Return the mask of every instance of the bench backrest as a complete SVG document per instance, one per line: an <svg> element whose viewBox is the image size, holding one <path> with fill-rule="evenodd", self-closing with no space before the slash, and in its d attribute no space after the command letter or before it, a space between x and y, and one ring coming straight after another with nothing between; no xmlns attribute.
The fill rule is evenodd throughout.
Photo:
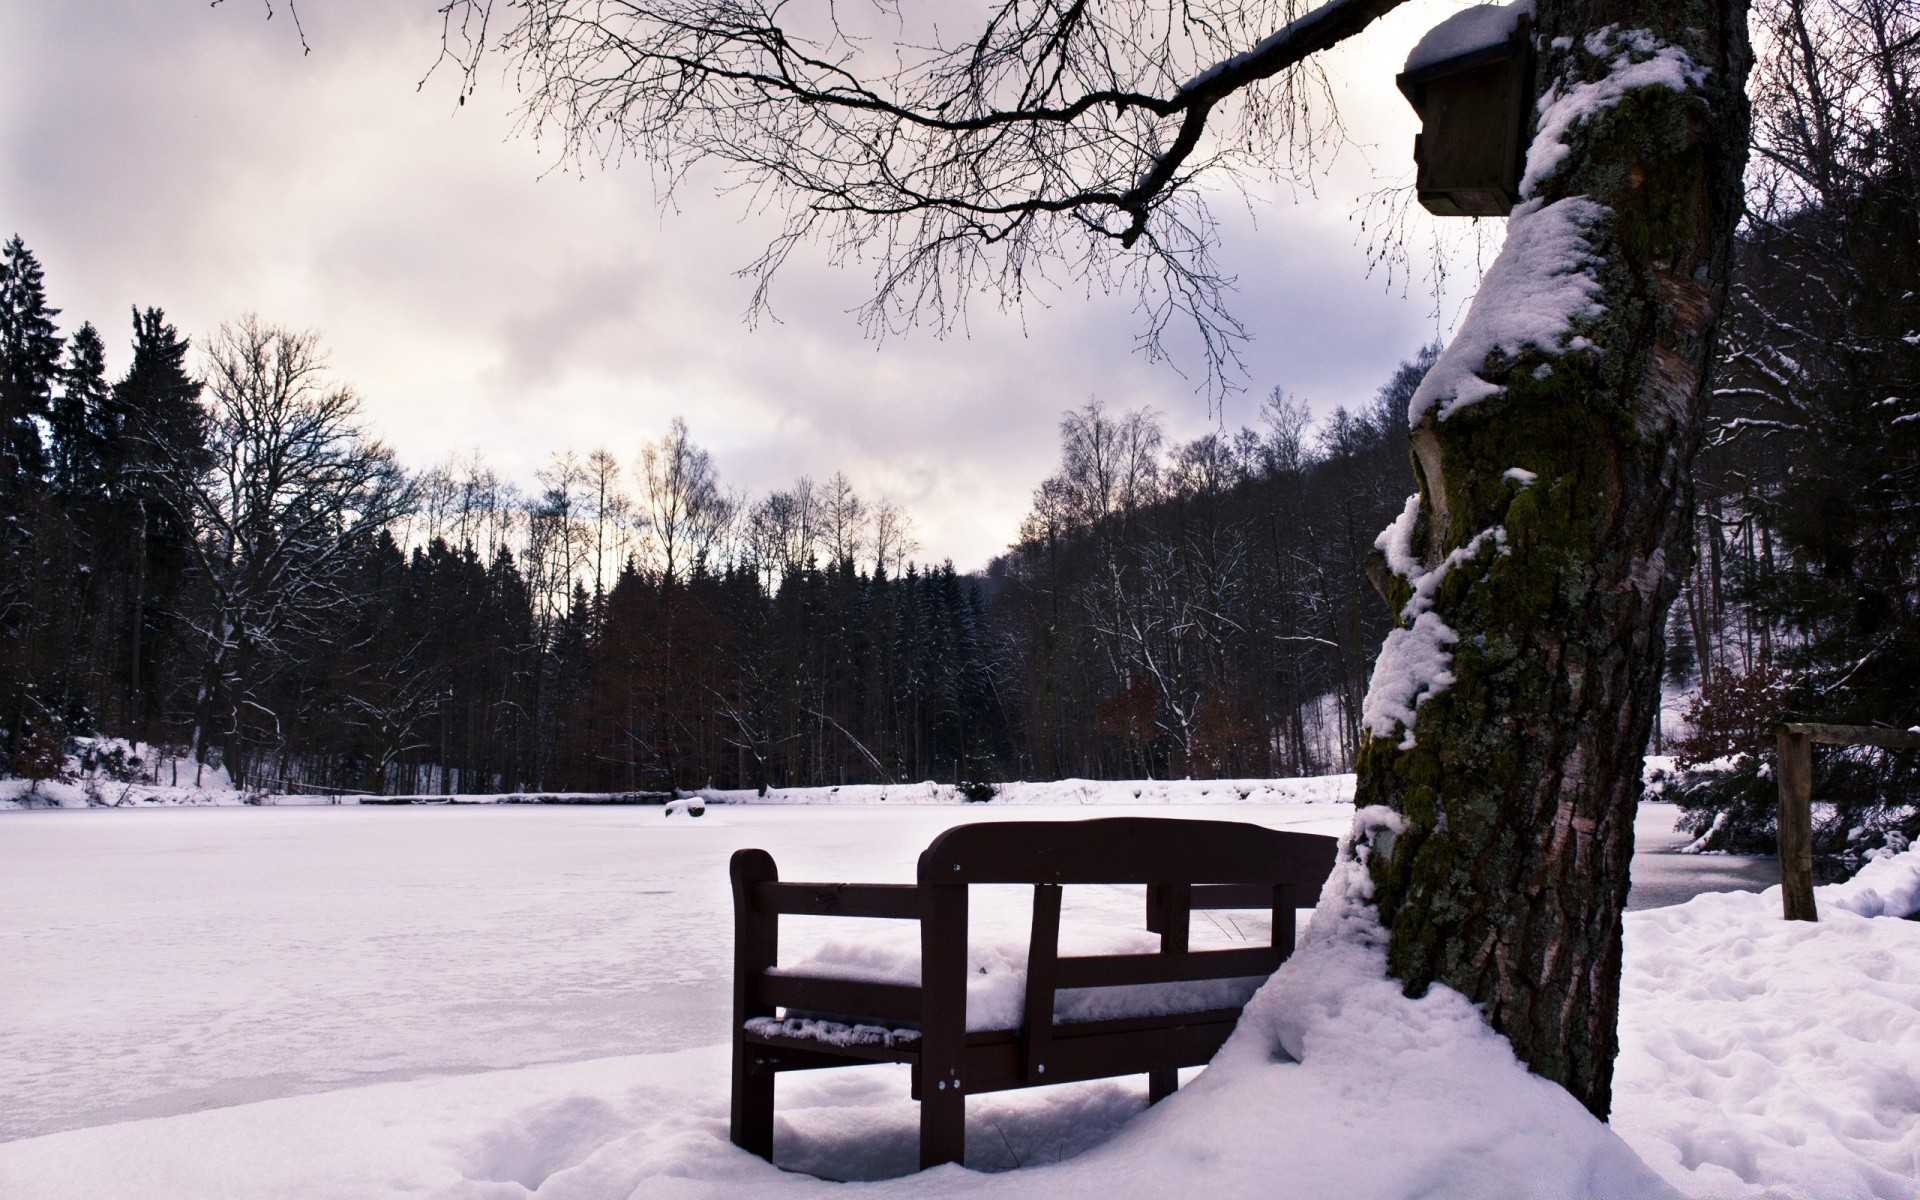
<svg viewBox="0 0 1920 1200"><path fill-rule="evenodd" d="M1241 978L1269 974L1293 952L1295 908L1311 906L1334 864L1336 839L1234 822L1128 817L1061 821L984 821L958 826L938 836L920 856L917 885L780 883L772 858L760 850L737 851L731 864L736 902L736 1019L771 1014L776 1004L879 1020L902 1019L921 1023L923 1064L942 1064L941 1074L955 1077L965 1037L969 885L1026 883L1035 889L1021 1041L1027 1082L1044 1082L1058 991ZM918 920L922 946L920 986L766 977L777 959L779 913ZM1058 951L1062 885L1147 885L1146 928L1161 935L1159 953L1061 956ZM1188 945L1192 910L1233 908L1270 911L1273 932L1270 944L1193 952Z"/></svg>
<svg viewBox="0 0 1920 1200"><path fill-rule="evenodd" d="M1053 1039L1057 994L1059 990L1200 982L1271 974L1294 950L1294 908L1312 904L1334 864L1336 839L1231 822L1129 817L1070 821L978 822L950 829L932 842L918 861L919 899L922 927L922 1014L927 1056L955 1063L964 1024L968 884L1031 884L1035 890L1020 1044L1026 1082L1044 1082ZM1160 953L1060 956L1059 937L1062 885L1147 885L1147 926L1161 936ZM1195 952L1189 950L1190 916L1195 907L1266 909L1273 918L1269 945ZM1126 1070L1126 1060L1116 1057L1110 1074Z"/></svg>
<svg viewBox="0 0 1920 1200"><path fill-rule="evenodd" d="M1317 892L1333 866L1336 839L1270 829L1246 823L1167 818L1121 817L1064 821L986 821L957 826L938 836L919 857L918 875L921 886L957 883L1287 885Z"/></svg>

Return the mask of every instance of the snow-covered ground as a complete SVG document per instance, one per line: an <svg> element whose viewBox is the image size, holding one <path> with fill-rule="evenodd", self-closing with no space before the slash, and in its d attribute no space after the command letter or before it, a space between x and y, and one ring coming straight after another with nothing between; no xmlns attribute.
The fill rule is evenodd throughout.
<svg viewBox="0 0 1920 1200"><path fill-rule="evenodd" d="M1080 779L1039 782L1013 782L996 785L990 802L1003 805L1060 805L1277 804L1351 802L1354 785L1352 773L1293 779L1091 781ZM189 760L166 760L174 767L170 777L163 763L155 781L123 783L95 776L34 784L18 779L0 779L0 810L15 808L161 807L249 805L279 807L358 805L362 798L353 794L267 794L237 792L219 767L204 771L204 786L193 786L194 764ZM719 803L770 805L958 805L972 802L956 785L926 782L770 789L764 796L749 790L704 790L698 794ZM592 800L591 793L458 794L444 798L448 804L478 805L547 800Z"/></svg>
<svg viewBox="0 0 1920 1200"><path fill-rule="evenodd" d="M598 1197L826 1193L725 1144L729 907L724 863L737 846L767 846L787 877L907 881L919 849L951 822L1164 812L1157 797L1108 794L1129 807L876 804L713 806L698 820L637 808L247 808L11 813L0 819L0 1140L0 1195L10 1197ZM1844 912L1824 895L1820 926L1785 926L1776 895L1710 897L1630 917L1617 1140L1553 1089L1522 1073L1458 998L1441 992L1413 1006L1337 946L1303 951L1257 1001L1238 1041L1198 1083L1145 1116L1143 1081L1125 1080L979 1098L970 1106L969 1167L1055 1166L991 1178L951 1168L878 1186L882 1194L1149 1195L1581 1195L1655 1194L1630 1149L1689 1195L1920 1196L1920 924ZM842 1178L885 1178L911 1170L915 1116L900 1070L875 1067L783 1079L777 1156L783 1165ZM1351 806L1331 799L1264 802L1232 796L1225 805L1187 803L1180 811L1333 834L1349 826ZM1112 929L1138 925L1140 899L1116 889L1087 889L1067 918ZM981 940L1024 938L1024 893L976 902ZM834 922L793 920L783 927L788 961L829 948ZM1263 936L1264 929L1226 924L1196 930L1211 941ZM1881 880L1882 909L1902 905L1901 884Z"/></svg>

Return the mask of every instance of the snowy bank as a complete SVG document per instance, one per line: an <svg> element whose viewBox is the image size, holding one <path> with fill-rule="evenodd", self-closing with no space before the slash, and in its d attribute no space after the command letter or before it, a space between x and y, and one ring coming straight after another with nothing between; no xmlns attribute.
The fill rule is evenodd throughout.
<svg viewBox="0 0 1920 1200"><path fill-rule="evenodd" d="M957 786L932 782L775 788L762 795L752 790L700 789L694 796L718 804L827 805L864 804L953 805L977 802L1020 805L1113 805L1349 803L1354 792L1353 774L1286 779L1210 779L1101 781L1080 779L995 784L991 800L976 801ZM420 804L665 805L672 797L662 792L588 793L540 792L467 793L444 796L397 796L247 793L234 790L221 771L212 771L205 787L177 787L139 782L129 784L93 779L42 782L30 797L27 780L0 779L0 809L236 805L291 807L373 804L400 805Z"/></svg>
<svg viewBox="0 0 1920 1200"><path fill-rule="evenodd" d="M1920 907L1920 851L1874 861L1854 880L1817 889L1819 923L1783 921L1780 891L1704 894L1683 905L1628 914L1614 1127L1664 1175L1694 1197L1920 1198L1920 923L1898 919Z"/></svg>
<svg viewBox="0 0 1920 1200"><path fill-rule="evenodd" d="M1209 779L1104 781L1073 779L1045 782L1015 782L998 784L989 803L1003 805L1118 805L1351 803L1355 777L1351 774L1284 779ZM790 805L851 804L939 805L969 803L969 798L956 786L927 781L908 784L874 784L800 788L773 788L763 796L751 790L703 790L700 794L717 803Z"/></svg>

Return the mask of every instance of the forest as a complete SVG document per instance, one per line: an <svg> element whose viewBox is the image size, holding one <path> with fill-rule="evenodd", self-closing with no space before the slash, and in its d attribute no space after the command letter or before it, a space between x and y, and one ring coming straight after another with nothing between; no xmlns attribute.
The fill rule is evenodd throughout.
<svg viewBox="0 0 1920 1200"><path fill-rule="evenodd" d="M1307 773L1343 767L1385 609L1369 601L1363 563L1375 532L1400 504L1395 426L1422 365L1403 364L1372 405L1311 430L1305 403L1274 392L1261 427L1170 446L1157 413L1085 407L1062 416L1060 468L1038 489L1016 544L977 575L915 561L910 519L894 503L862 499L842 474L749 499L730 489L679 420L625 464L611 451L557 454L525 492L476 459L410 473L365 425L354 390L331 378L319 337L244 317L221 328L198 354L157 308L135 312L130 368L110 383L103 336L89 323L60 338L37 259L16 237L4 250L10 347L4 654L4 742L16 773L56 770L81 738L116 738L224 769L243 789L422 793L754 787L929 778L969 784L1024 777Z"/></svg>
<svg viewBox="0 0 1920 1200"><path fill-rule="evenodd" d="M755 497L733 490L679 420L626 459L606 449L559 453L525 490L475 459L410 470L367 424L352 386L331 374L320 335L246 315L190 340L157 307L133 310L129 366L110 377L106 335L86 320L63 335L41 263L17 235L0 250L0 768L33 778L141 743L225 771L246 790L427 793L782 786L927 779L984 787L1009 778L1297 775L1349 769L1373 657L1391 622L1369 578L1376 540L1408 493L1406 403L1437 350L1424 348L1384 376L1375 398L1315 420L1307 400L1274 388L1253 427L1170 442L1160 414L1087 405L1061 414L1058 460L1004 553L977 574L917 560L910 515L835 476ZM1920 127L1912 39L1876 5L1835 15L1772 4L1754 81L1755 155L1698 479L1693 562L1667 627L1669 685L1686 718L1655 740L1678 759L1677 795L1709 814L1735 807L1725 838L1764 834L1768 786L1758 755L1781 716L1904 726L1920 723L1920 230ZM1863 750L1822 767L1844 794L1883 808L1915 783L1911 761Z"/></svg>

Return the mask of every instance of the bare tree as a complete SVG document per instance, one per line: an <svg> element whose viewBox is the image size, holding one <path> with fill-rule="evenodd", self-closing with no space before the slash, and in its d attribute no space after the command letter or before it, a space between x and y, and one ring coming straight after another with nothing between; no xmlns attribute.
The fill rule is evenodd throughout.
<svg viewBox="0 0 1920 1200"><path fill-rule="evenodd" d="M663 579L672 583L707 565L730 529L737 506L723 490L709 453L692 442L684 419L674 417L665 436L645 443L641 449L639 468L642 489L640 514L656 565Z"/></svg>
<svg viewBox="0 0 1920 1200"><path fill-rule="evenodd" d="M891 499L883 498L873 505L871 513L871 545L876 573L884 572L896 577L903 573L907 562L921 548L914 535L912 516Z"/></svg>
<svg viewBox="0 0 1920 1200"><path fill-rule="evenodd" d="M1077 520L1090 524L1134 510L1152 498L1158 478L1159 454L1165 439L1159 414L1143 407L1115 420L1098 401L1091 402L1062 418L1063 463L1060 477L1063 493Z"/></svg>
<svg viewBox="0 0 1920 1200"><path fill-rule="evenodd" d="M191 745L197 762L204 764L211 736L232 731L238 709L254 703L250 687L290 634L325 640L328 624L351 603L346 580L356 551L411 506L412 488L388 449L365 432L353 390L331 384L317 335L274 327L249 314L220 329L206 355L211 467L177 463L173 491L181 497L194 531L192 552L208 598L192 622L202 659Z"/></svg>
<svg viewBox="0 0 1920 1200"><path fill-rule="evenodd" d="M528 533L522 565L535 596L541 629L550 632L568 608L573 587L595 563L594 552L597 547L591 514L593 480L586 465L571 451L555 453L546 466L535 473L542 490L527 512Z"/></svg>
<svg viewBox="0 0 1920 1200"><path fill-rule="evenodd" d="M592 508L593 536L592 570L595 596L604 596L607 587L609 567L624 560L627 548L627 531L631 528L632 502L621 488L619 463L610 451L603 448L590 452L586 464L589 499Z"/></svg>
<svg viewBox="0 0 1920 1200"><path fill-rule="evenodd" d="M833 563L851 563L858 559L868 542L870 516L867 504L857 494L843 472L836 472L825 484L822 497L825 541Z"/></svg>

